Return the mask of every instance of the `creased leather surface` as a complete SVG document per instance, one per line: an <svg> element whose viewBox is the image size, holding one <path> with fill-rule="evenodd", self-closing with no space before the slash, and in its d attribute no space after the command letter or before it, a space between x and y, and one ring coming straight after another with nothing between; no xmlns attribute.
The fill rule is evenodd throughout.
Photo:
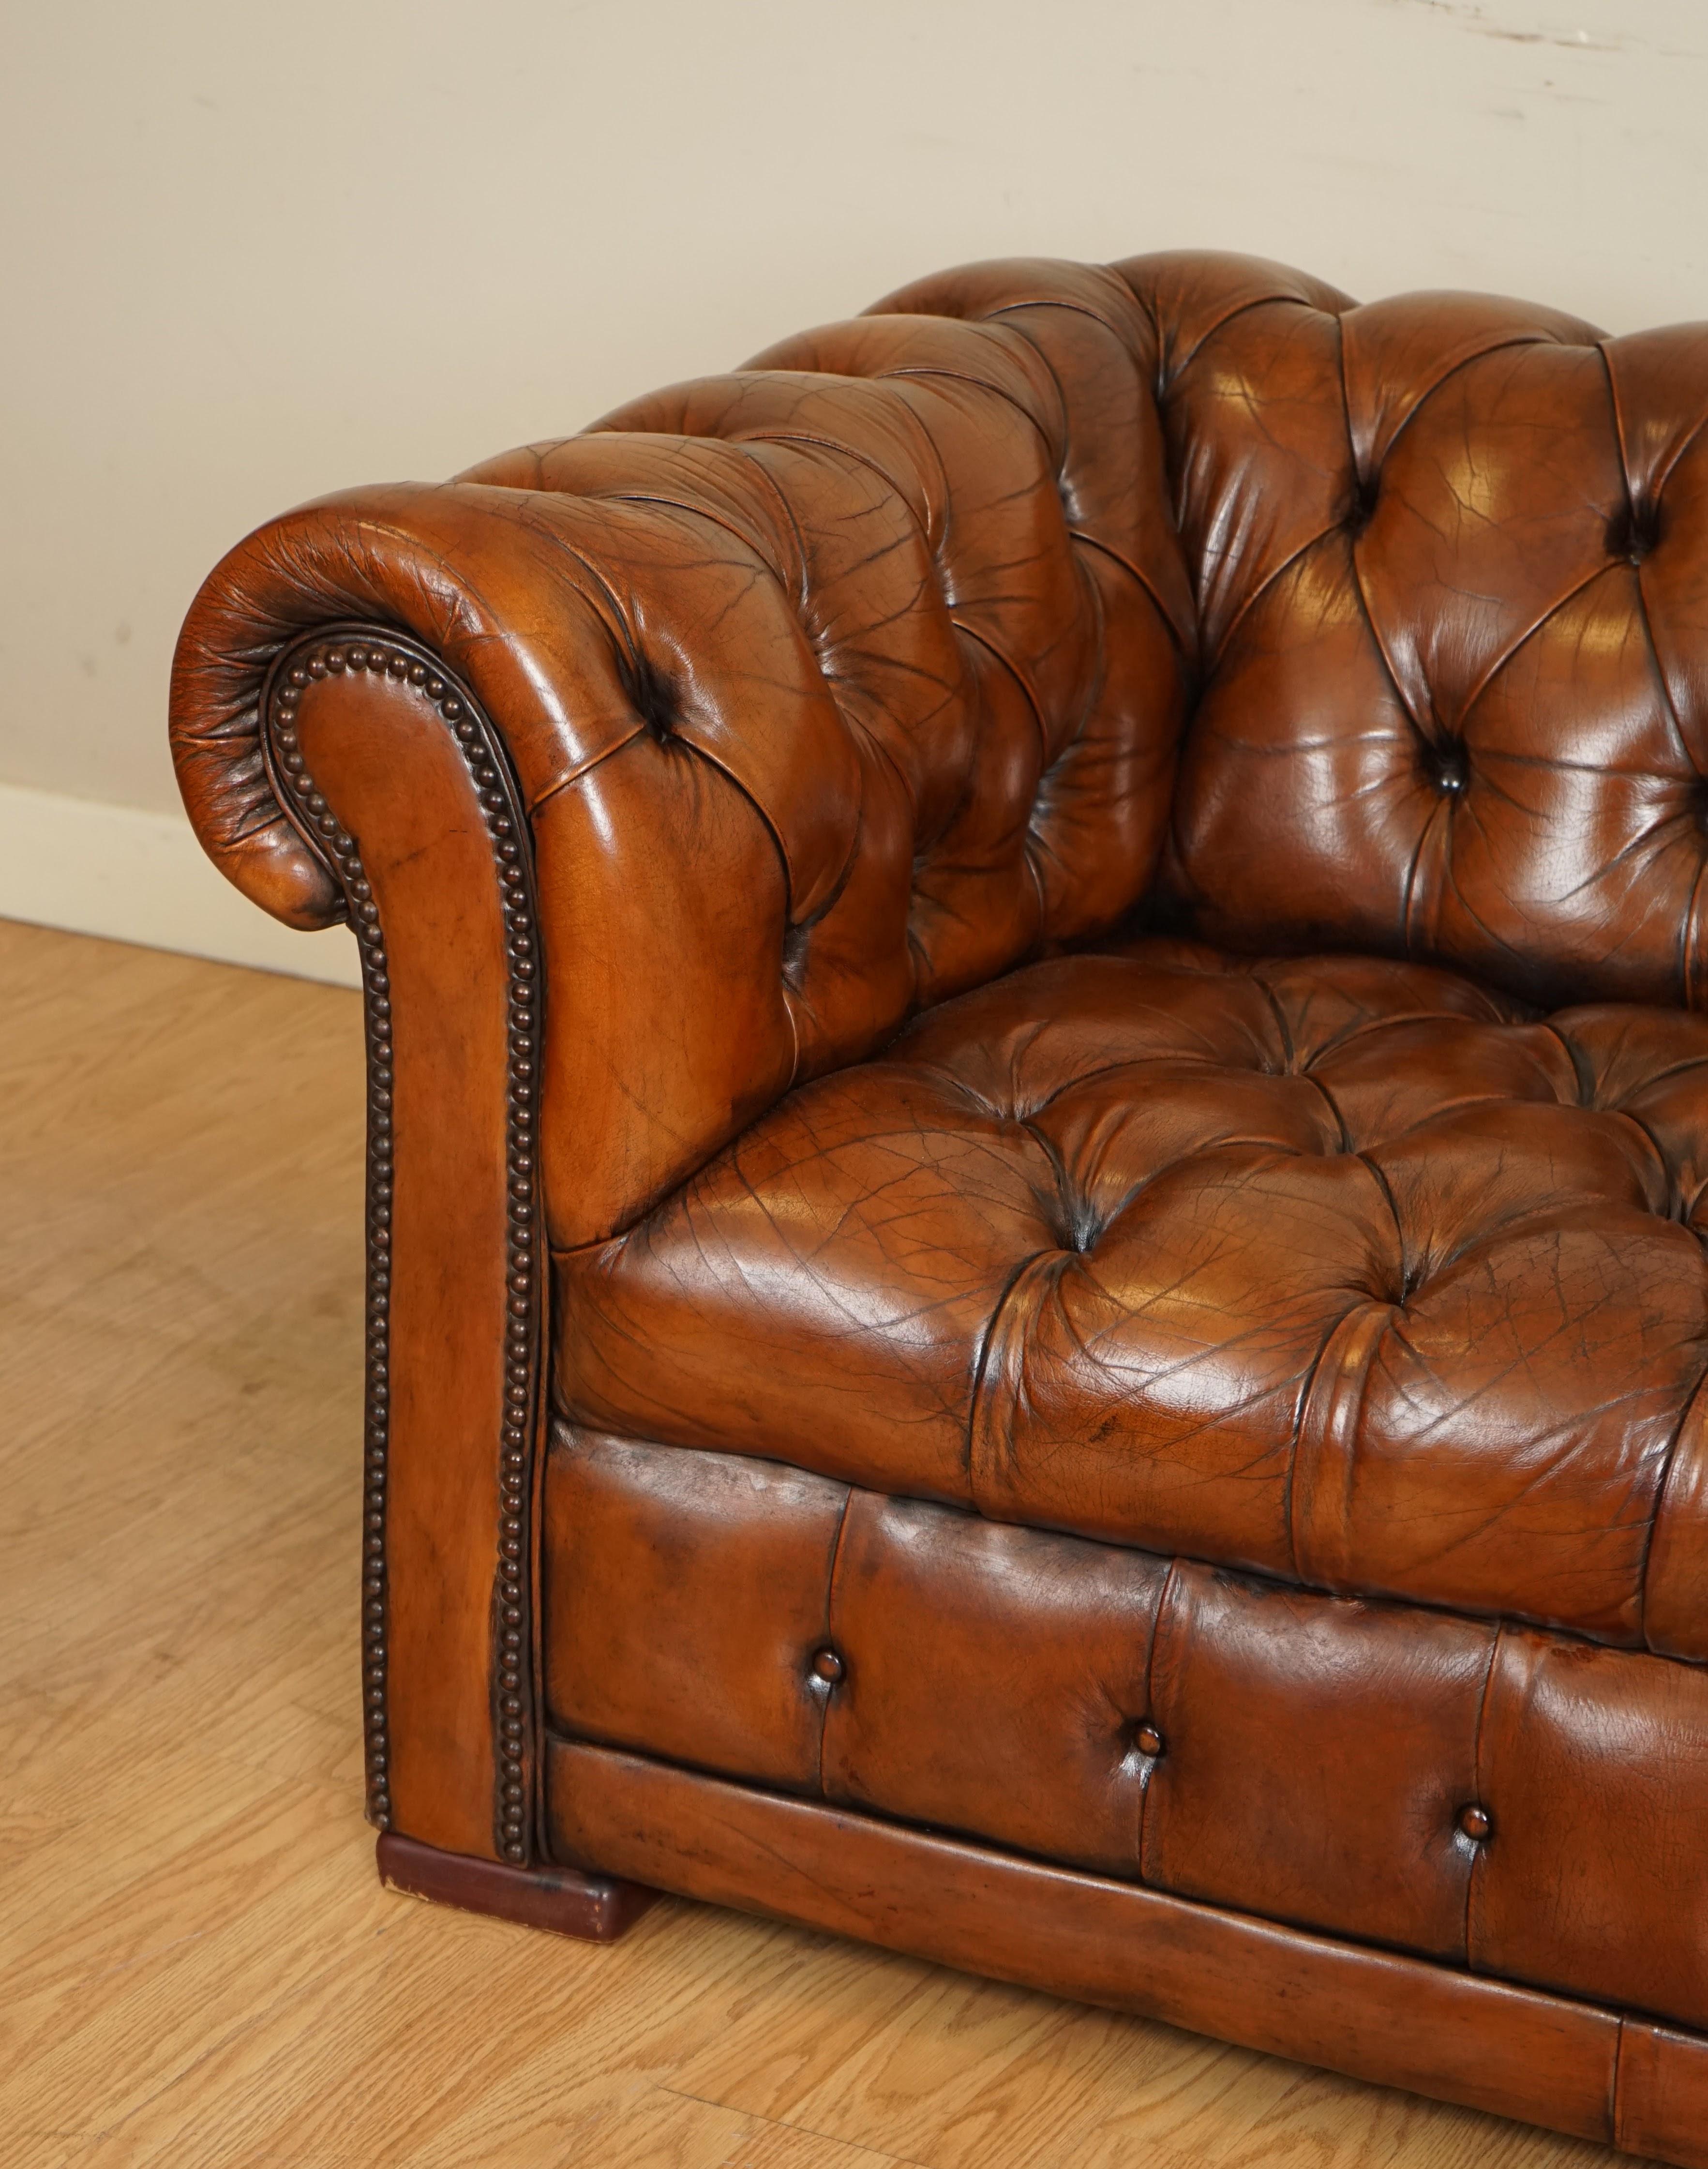
<svg viewBox="0 0 1708 2169"><path fill-rule="evenodd" d="M1446 1965L1708 2025L1708 1858L1698 1836L1708 1809L1708 1672L1698 1666L1411 1606L1307 1593L1207 1567L892 1498L763 1462L558 1430L548 1464L545 1681L553 1730L801 1796L951 1831L1200 1901L1432 1957ZM827 1647L839 1670L829 1683L813 1667ZM1487 1835L1467 1836L1465 1809L1481 1809Z"/></svg>
<svg viewBox="0 0 1708 2169"><path fill-rule="evenodd" d="M337 911L331 884L274 804L258 757L256 701L267 662L294 632L333 618L375 619L414 631L466 677L508 740L535 818L551 997L546 1188L556 1239L574 1242L621 1227L795 1083L870 1054L913 1009L1109 925L1144 890L1207 937L1251 951L1335 947L1439 959L1546 1004L1595 996L1703 1005L1708 924L1708 333L1689 326L1610 340L1558 312L1484 296L1407 296L1363 306L1302 274L1239 257L1174 253L1102 268L1021 260L971 267L906 289L865 317L785 340L746 370L640 399L583 435L500 456L446 485L357 490L271 522L215 571L188 618L173 675L173 737L186 802L211 853L259 902L305 925Z"/></svg>
<svg viewBox="0 0 1708 2169"><path fill-rule="evenodd" d="M1708 327L1684 325L1611 339L1561 312L1482 295L1413 294L1359 306L1322 283L1256 260L1173 253L1115 265L1156 331L1156 387L1179 536L1195 586L1202 689L1185 744L1163 887L1205 936L1245 947L1370 949L1450 961L1545 1002L1593 995L1708 1003ZM927 280L882 304L1005 322L1018 296L1013 267L995 264Z"/></svg>
<svg viewBox="0 0 1708 2169"><path fill-rule="evenodd" d="M333 618L377 620L414 631L466 680L508 743L533 822L547 981L545 1183L553 1235L572 1241L621 1225L792 1084L869 1053L916 1007L988 978L1027 954L1107 929L1134 903L1153 872L1164 835L1194 639L1192 598L1169 513L1143 313L1112 274L1041 267L1052 301L1031 328L877 317L815 334L740 374L655 395L577 438L500 456L447 485L359 490L285 516L241 545L209 578L185 626L174 670L173 738L186 801L215 860L260 902L300 925L323 922L336 898L271 799L258 758L257 699L267 661L295 632ZM1098 333L1080 376L1063 380L1050 362L1056 327L1067 352Z"/></svg>
<svg viewBox="0 0 1708 2169"><path fill-rule="evenodd" d="M272 801L258 754L259 689L283 642L337 620L411 631L468 685L508 745L532 825L547 994L541 1127L560 1412L607 1439L559 1445L546 1487L545 1628L551 1718L564 1730L1699 2026L1708 2024L1700 1870L1708 1586L1708 329L1610 338L1557 312L1482 296L1349 297L1272 264L1187 253L1094 267L1007 261L944 274L717 376L637 400L581 436L506 453L449 483L362 489L285 514L231 552L198 596L173 669L173 741L187 804L214 857L268 909L311 925L339 909L329 880ZM1666 2033L1610 2021L1644 2043L1610 2115L1621 2138L1676 2150L1695 2112Z"/></svg>
<svg viewBox="0 0 1708 2169"><path fill-rule="evenodd" d="M1611 1643L1708 1658L1703 1461L1708 1452L1708 1020L1667 1010L1599 1004L1534 1019L1509 999L1437 968L1358 957L1252 962L1195 946L1141 939L1115 951L1035 965L920 1018L884 1058L797 1090L626 1235L559 1258L558 1393L565 1411L598 1429L774 1456L848 1480L1303 1581L1555 1623Z"/></svg>

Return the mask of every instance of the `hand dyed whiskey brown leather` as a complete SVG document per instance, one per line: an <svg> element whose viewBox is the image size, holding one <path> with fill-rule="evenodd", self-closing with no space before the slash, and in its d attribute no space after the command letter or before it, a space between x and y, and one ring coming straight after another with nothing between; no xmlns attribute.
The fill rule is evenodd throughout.
<svg viewBox="0 0 1708 2169"><path fill-rule="evenodd" d="M350 919L364 953L370 1053L364 1644L370 1800L387 1876L404 1887L578 1933L615 1933L647 1884L766 1910L1695 2166L1708 2162L1708 329L1610 338L1554 312L1479 296L1415 296L1367 306L1266 263L1179 255L975 266L443 485L363 488L285 515L232 552L195 601L174 669L173 734L186 802L212 855L258 903L301 926Z"/></svg>

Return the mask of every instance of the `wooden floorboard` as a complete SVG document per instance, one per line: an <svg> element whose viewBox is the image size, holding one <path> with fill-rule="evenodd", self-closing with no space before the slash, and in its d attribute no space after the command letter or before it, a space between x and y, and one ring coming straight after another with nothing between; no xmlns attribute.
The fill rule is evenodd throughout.
<svg viewBox="0 0 1708 2169"><path fill-rule="evenodd" d="M0 922L0 2158L12 2169L1582 2169L1616 2157L1512 2126L779 1926L671 1901L613 1950L582 1946L381 1893L362 1819L356 1608L361 1329L361 1052L358 998L335 989Z"/></svg>

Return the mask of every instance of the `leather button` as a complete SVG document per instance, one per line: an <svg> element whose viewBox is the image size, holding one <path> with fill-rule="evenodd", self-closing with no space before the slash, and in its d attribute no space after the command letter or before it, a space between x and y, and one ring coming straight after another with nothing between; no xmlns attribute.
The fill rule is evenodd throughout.
<svg viewBox="0 0 1708 2169"><path fill-rule="evenodd" d="M1134 1735L1134 1745L1141 1754L1149 1757L1161 1756L1164 1744L1161 1734L1153 1724L1145 1721L1138 1725Z"/></svg>
<svg viewBox="0 0 1708 2169"><path fill-rule="evenodd" d="M1380 477L1374 474L1356 486L1345 516L1346 530L1354 540L1363 534L1373 518L1380 498Z"/></svg>
<svg viewBox="0 0 1708 2169"><path fill-rule="evenodd" d="M1463 745L1455 740L1448 740L1428 749L1426 765L1434 787L1445 796L1458 797L1466 790L1470 779L1469 760Z"/></svg>
<svg viewBox="0 0 1708 2169"><path fill-rule="evenodd" d="M812 1673L820 1680L833 1687L843 1677L845 1669L843 1659L834 1649L826 1646L815 1653L811 1664Z"/></svg>
<svg viewBox="0 0 1708 2169"><path fill-rule="evenodd" d="M1492 1832L1492 1819L1487 1810L1478 1804L1466 1805L1459 1815L1459 1827L1465 1836L1479 1843L1488 1838Z"/></svg>
<svg viewBox="0 0 1708 2169"><path fill-rule="evenodd" d="M1659 538L1660 514L1657 504L1631 502L1614 516L1608 529L1607 545L1610 555L1634 566L1641 564L1652 552Z"/></svg>

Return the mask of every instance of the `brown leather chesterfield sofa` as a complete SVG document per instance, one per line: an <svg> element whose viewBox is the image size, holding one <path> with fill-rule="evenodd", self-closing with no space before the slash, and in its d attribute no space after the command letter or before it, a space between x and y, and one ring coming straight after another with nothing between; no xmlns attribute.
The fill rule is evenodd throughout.
<svg viewBox="0 0 1708 2169"><path fill-rule="evenodd" d="M261 905L303 928L348 918L362 945L370 1063L365 1592L368 1802L388 1880L501 1915L609 1936L658 1888L791 1918L1687 2164L1708 2165L1708 329L1613 338L1546 308L1440 294L1370 305L1267 263L1200 254L974 266L442 485L363 488L288 514L237 546L200 591L178 650L172 727L185 801L213 857Z"/></svg>

